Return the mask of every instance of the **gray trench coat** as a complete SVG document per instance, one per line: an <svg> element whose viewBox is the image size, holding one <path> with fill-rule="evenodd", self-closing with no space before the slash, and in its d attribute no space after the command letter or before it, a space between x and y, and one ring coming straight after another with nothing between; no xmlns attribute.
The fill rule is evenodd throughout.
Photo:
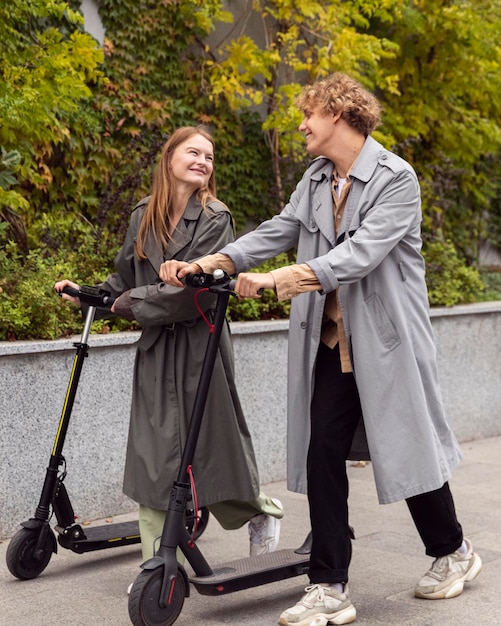
<svg viewBox="0 0 501 626"><path fill-rule="evenodd" d="M352 185L336 239L334 226L331 190L332 161L321 157L313 161L281 213L220 251L232 257L238 272L244 271L279 253L297 246L297 263L308 263L322 284L322 291L305 293L293 298L290 323L288 367L288 486L292 491L306 492L306 458L309 441L309 413L314 381L314 370L326 293L337 290L362 407L363 419L380 503L389 503L440 488L460 461L462 454L445 416L437 378L435 345L429 314L424 261L421 255L421 207L418 180L411 166L369 136L351 171Z"/></svg>
<svg viewBox="0 0 501 626"><path fill-rule="evenodd" d="M210 330L194 304L194 290L170 287L159 281L158 272L164 256L152 237L145 246L147 260L140 260L134 253L134 244L147 201L145 198L133 211L125 243L115 260L116 272L108 277L101 286L116 296L125 293L133 315L143 327L135 359L132 402L123 487L124 493L139 503L160 510L167 510L172 483L176 478ZM234 363L230 333L227 325L223 330L193 467L199 504L203 506L231 499L254 500L259 492L259 478L251 438L239 401L234 381ZM215 251L233 239L233 222L229 212L221 203L211 202L205 212L192 195L164 259L189 260ZM205 293L198 299L205 312L215 305L214 297Z"/></svg>

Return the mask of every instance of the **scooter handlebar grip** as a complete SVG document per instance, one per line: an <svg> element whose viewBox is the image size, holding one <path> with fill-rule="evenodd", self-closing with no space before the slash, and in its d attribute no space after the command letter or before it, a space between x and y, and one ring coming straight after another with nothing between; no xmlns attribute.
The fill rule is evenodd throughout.
<svg viewBox="0 0 501 626"><path fill-rule="evenodd" d="M187 274L182 281L184 281L185 285L196 288L201 288L206 286L210 275L203 273L196 273L192 274Z"/></svg>
<svg viewBox="0 0 501 626"><path fill-rule="evenodd" d="M236 282L238 282L234 279L232 279L229 284L229 288L232 292L233 291L235 290ZM260 288L259 290L258 288L257 294L261 296L264 292L264 288Z"/></svg>
<svg viewBox="0 0 501 626"><path fill-rule="evenodd" d="M113 305L115 299L106 292L94 287L90 287L82 286L79 290L69 286L65 286L61 291L59 295L63 293L80 299L81 302L91 306L109 308Z"/></svg>
<svg viewBox="0 0 501 626"><path fill-rule="evenodd" d="M69 286L65 286L61 291L59 294L64 293L70 296L79 298L80 296L80 292L79 290Z"/></svg>

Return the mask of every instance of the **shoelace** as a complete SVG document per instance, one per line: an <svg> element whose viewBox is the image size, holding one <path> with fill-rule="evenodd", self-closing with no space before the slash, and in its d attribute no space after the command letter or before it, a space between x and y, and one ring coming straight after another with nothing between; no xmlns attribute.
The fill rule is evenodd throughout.
<svg viewBox="0 0 501 626"><path fill-rule="evenodd" d="M263 513L251 519L250 528L251 541L254 543L261 543L265 539L266 525L266 517Z"/></svg>
<svg viewBox="0 0 501 626"><path fill-rule="evenodd" d="M441 557L434 560L430 569L428 572L429 576L438 580L441 580L444 576L445 571L447 570L448 564L448 557Z"/></svg>
<svg viewBox="0 0 501 626"><path fill-rule="evenodd" d="M306 594L301 603L309 608L313 608L317 600L324 604L325 596L325 590L327 589L320 584L314 584L305 588Z"/></svg>
<svg viewBox="0 0 501 626"><path fill-rule="evenodd" d="M454 563L456 563L459 561L453 559L451 555L447 555L442 557L436 558L428 572L429 576L437 580L443 580L446 576L448 571L452 571Z"/></svg>

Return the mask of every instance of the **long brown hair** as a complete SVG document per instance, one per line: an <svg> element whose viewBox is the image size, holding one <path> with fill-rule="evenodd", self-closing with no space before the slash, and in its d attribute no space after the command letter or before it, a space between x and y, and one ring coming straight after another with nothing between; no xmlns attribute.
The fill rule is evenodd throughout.
<svg viewBox="0 0 501 626"><path fill-rule="evenodd" d="M157 244L165 251L171 238L169 232L169 224L173 206L174 188L175 182L172 175L170 165L173 153L180 145L195 135L201 135L209 141L214 149L214 141L209 131L204 126L192 126L188 127L181 127L174 131L163 147L160 160L153 177L152 190L150 199L139 227L136 244L136 253L140 259L145 259L144 247L147 236L151 233ZM208 202L217 198L214 169L206 186L200 188L197 192L197 198L205 209Z"/></svg>

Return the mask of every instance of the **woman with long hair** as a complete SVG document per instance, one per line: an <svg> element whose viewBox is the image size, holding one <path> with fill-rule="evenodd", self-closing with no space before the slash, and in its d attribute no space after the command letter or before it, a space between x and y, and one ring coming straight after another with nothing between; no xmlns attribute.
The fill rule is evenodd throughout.
<svg viewBox="0 0 501 626"><path fill-rule="evenodd" d="M211 135L203 126L178 128L166 142L154 176L151 195L143 199L134 207L125 241L115 260L116 271L107 277L100 286L116 298L112 311L128 319L136 319L142 327L135 360L132 400L123 489L125 494L139 503L139 520L144 560L152 557L162 530L172 484L177 475L208 339L207 327L188 290L170 287L159 280L160 267L165 260L190 260L216 251L234 239L234 224L229 209L217 199L214 172L214 143ZM240 404L235 386L233 353L229 328L226 324L223 330L193 464L199 505L207 506L225 529L236 529L249 522L250 552L255 555L275 550L278 541L282 512L281 503L260 493L257 466L250 434ZM201 293L198 303L206 316L215 304L214 295ZM54 285L58 293L67 285L78 288L78 284L63 279ZM63 294L64 298L79 304L79 299Z"/></svg>

